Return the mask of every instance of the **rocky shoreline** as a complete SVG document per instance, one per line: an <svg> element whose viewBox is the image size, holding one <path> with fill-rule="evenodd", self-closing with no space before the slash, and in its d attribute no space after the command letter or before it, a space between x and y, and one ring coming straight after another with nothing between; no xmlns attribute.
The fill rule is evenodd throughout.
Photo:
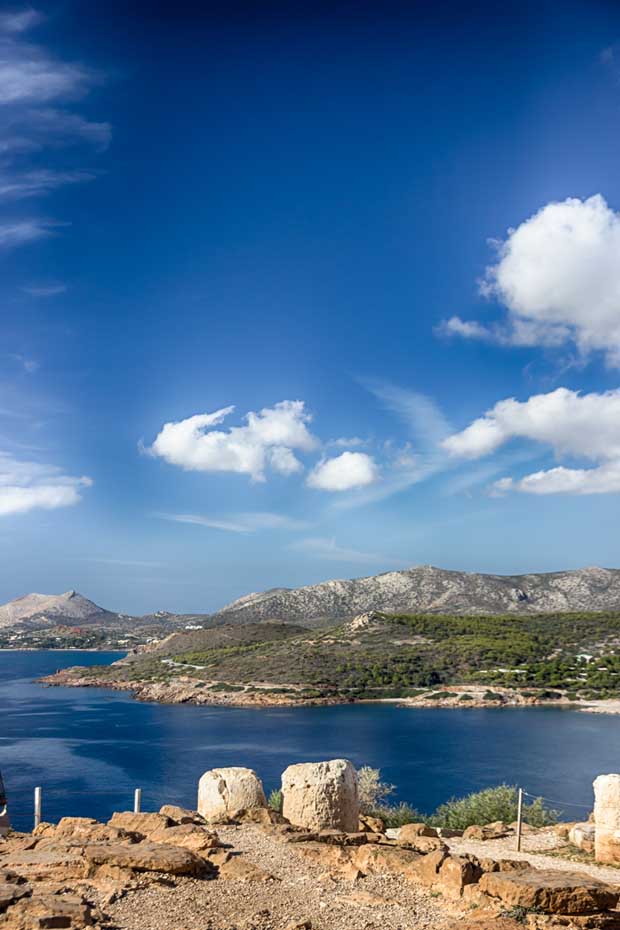
<svg viewBox="0 0 620 930"><path fill-rule="evenodd" d="M292 693L280 694L258 687L245 691L242 685L232 685L230 690L209 690L205 682L189 677L181 676L164 681L126 680L80 674L80 669L68 668L39 679L40 683L52 687L93 687L128 692L138 701L168 704L189 703L200 705L250 707L332 706L347 703L392 703L407 708L421 708L482 709L487 708L548 706L594 713L620 714L620 700L579 701L570 700L566 697L544 698L525 696L516 689L497 688L492 692L482 686L454 685L447 691L433 692L415 697L360 699L339 695L315 697L296 696Z"/></svg>

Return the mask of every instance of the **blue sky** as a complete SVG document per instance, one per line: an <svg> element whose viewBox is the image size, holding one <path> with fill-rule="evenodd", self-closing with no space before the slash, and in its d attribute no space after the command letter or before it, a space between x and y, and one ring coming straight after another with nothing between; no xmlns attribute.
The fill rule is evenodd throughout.
<svg viewBox="0 0 620 930"><path fill-rule="evenodd" d="M620 484L620 9L616 2L526 2L454 4L335 4L246 6L107 2L60 2L0 10L0 290L3 338L0 359L0 598L75 588L108 607L127 611L212 610L249 591L432 563L448 568L505 573L620 564L617 537Z"/></svg>

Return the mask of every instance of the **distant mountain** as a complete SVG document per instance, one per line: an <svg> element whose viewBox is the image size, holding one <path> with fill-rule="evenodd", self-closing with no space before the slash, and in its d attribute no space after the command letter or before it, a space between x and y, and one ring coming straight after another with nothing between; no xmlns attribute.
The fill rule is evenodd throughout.
<svg viewBox="0 0 620 930"><path fill-rule="evenodd" d="M227 623L249 623L264 620L278 620L318 626L370 611L471 614L532 613L542 612L620 610L620 569L588 568L572 571L507 576L450 571L430 566L418 566L410 569L350 580L334 580L295 589L278 588L242 596L211 616L212 621Z"/></svg>
<svg viewBox="0 0 620 930"><path fill-rule="evenodd" d="M17 627L42 628L48 626L67 625L71 626L118 625L122 622L126 622L127 618L104 609L75 591L71 590L59 595L49 595L34 593L17 598L0 607L0 628Z"/></svg>

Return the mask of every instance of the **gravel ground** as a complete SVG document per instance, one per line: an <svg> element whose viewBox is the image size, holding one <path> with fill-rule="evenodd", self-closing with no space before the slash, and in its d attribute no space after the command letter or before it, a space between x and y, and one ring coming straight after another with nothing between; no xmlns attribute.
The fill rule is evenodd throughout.
<svg viewBox="0 0 620 930"><path fill-rule="evenodd" d="M620 869L553 856L545 855L546 851L552 850L560 852L568 849L563 840L550 831L523 835L521 853L516 852L516 840L514 835L498 840L474 841L457 838L445 840L451 851L456 854L470 853L480 858L495 858L526 859L533 867L566 871L579 871L615 885L620 885Z"/></svg>
<svg viewBox="0 0 620 930"><path fill-rule="evenodd" d="M247 855L248 860L275 876L278 881L250 882L217 879L210 881L179 879L172 885L152 885L145 889L131 893L107 909L113 926L123 930L256 930L290 930L311 926L315 930L435 930L455 924L452 918L460 910L422 887L406 883L397 877L372 876L353 882L321 878L321 871L297 854L293 846L268 836L252 825L218 828L222 842Z"/></svg>

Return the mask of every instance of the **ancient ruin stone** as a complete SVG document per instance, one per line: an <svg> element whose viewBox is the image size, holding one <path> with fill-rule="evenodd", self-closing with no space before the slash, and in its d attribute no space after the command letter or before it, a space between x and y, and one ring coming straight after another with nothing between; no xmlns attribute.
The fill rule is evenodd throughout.
<svg viewBox="0 0 620 930"><path fill-rule="evenodd" d="M220 818L230 817L232 813L243 809L268 807L261 781L253 770L241 767L226 767L205 772L199 781L198 796L198 811L206 820L216 821Z"/></svg>
<svg viewBox="0 0 620 930"><path fill-rule="evenodd" d="M29 881L62 881L85 876L85 864L79 848L60 845L53 849L15 850L10 852L3 860L3 866L14 870Z"/></svg>
<svg viewBox="0 0 620 930"><path fill-rule="evenodd" d="M385 825L382 819L362 814L359 818L358 830L365 832L379 834L383 834L385 831Z"/></svg>
<svg viewBox="0 0 620 930"><path fill-rule="evenodd" d="M221 880L229 880L247 882L257 882L278 881L275 876L248 860L243 856L236 855L228 858L219 868L218 878Z"/></svg>
<svg viewBox="0 0 620 930"><path fill-rule="evenodd" d="M270 826L276 824L286 824L288 823L284 817L276 811L268 807L254 807L233 811L230 815L233 820L238 823L252 823L264 826Z"/></svg>
<svg viewBox="0 0 620 930"><path fill-rule="evenodd" d="M199 824L204 822L204 819L199 815L197 811L193 811L176 805L163 805L160 809L159 813L164 816L168 817L174 824Z"/></svg>
<svg viewBox="0 0 620 930"><path fill-rule="evenodd" d="M449 896L457 898L461 896L466 885L475 884L481 876L481 869L479 863L474 857L462 856L447 856L441 865L437 878L436 886Z"/></svg>
<svg viewBox="0 0 620 930"><path fill-rule="evenodd" d="M505 837L509 834L510 830L504 823L500 822L483 826L475 825L469 826L464 830L462 835L464 839L468 840L483 841L498 839Z"/></svg>
<svg viewBox="0 0 620 930"><path fill-rule="evenodd" d="M91 866L113 866L117 868L135 871L158 872L174 875L204 875L209 865L205 860L189 850L182 847L146 842L132 845L114 844L87 846L84 851L84 857Z"/></svg>
<svg viewBox="0 0 620 930"><path fill-rule="evenodd" d="M159 829L171 826L172 822L168 817L159 813L153 813L115 812L112 817L108 822L110 826L119 828L146 838L151 833Z"/></svg>
<svg viewBox="0 0 620 930"><path fill-rule="evenodd" d="M220 846L220 842L217 834L195 824L180 824L178 825L157 830L149 835L149 841L157 843L177 846L199 852Z"/></svg>
<svg viewBox="0 0 620 930"><path fill-rule="evenodd" d="M596 830L595 841L595 857L597 861L607 863L620 863L620 775L616 774L600 775L594 782L595 805L594 810L594 818Z"/></svg>
<svg viewBox="0 0 620 930"><path fill-rule="evenodd" d="M283 814L291 823L311 830L334 829L350 832L357 832L359 820L359 804L355 769L349 761L341 759L331 761L315 763L305 763L289 766L282 775Z"/></svg>
<svg viewBox="0 0 620 930"><path fill-rule="evenodd" d="M436 829L423 823L410 823L402 826L398 833L398 838L400 842L405 843L418 838L419 837L437 837L438 833Z"/></svg>
<svg viewBox="0 0 620 930"><path fill-rule="evenodd" d="M588 914L611 909L615 907L620 897L620 890L587 875L576 872L531 869L518 872L490 872L483 874L480 880L480 890L493 897L497 897L505 904L512 907L535 908L547 913L570 915Z"/></svg>
<svg viewBox="0 0 620 930"><path fill-rule="evenodd" d="M447 849L446 845L441 838L426 836L412 836L409 840L404 841L401 834L398 839L398 843L404 845L408 848L414 849L415 851L424 855L438 850Z"/></svg>
<svg viewBox="0 0 620 930"><path fill-rule="evenodd" d="M34 928L68 928L74 930L93 926L93 908L79 895L65 893L65 895L39 894L30 898L25 898L12 906L6 916L6 930L34 930Z"/></svg>
<svg viewBox="0 0 620 930"><path fill-rule="evenodd" d="M441 849L420 857L415 866L416 872L421 882L426 885L431 886L437 883L439 871L444 862L448 857L448 853L446 849Z"/></svg>
<svg viewBox="0 0 620 930"><path fill-rule="evenodd" d="M372 873L382 873L395 874L414 877L421 856L415 851L396 846L391 846L372 844L367 844L358 848L353 859L354 864L365 874Z"/></svg>
<svg viewBox="0 0 620 930"><path fill-rule="evenodd" d="M595 851L595 824L588 822L581 823L576 823L570 830L568 834L569 842L577 848L590 853Z"/></svg>

